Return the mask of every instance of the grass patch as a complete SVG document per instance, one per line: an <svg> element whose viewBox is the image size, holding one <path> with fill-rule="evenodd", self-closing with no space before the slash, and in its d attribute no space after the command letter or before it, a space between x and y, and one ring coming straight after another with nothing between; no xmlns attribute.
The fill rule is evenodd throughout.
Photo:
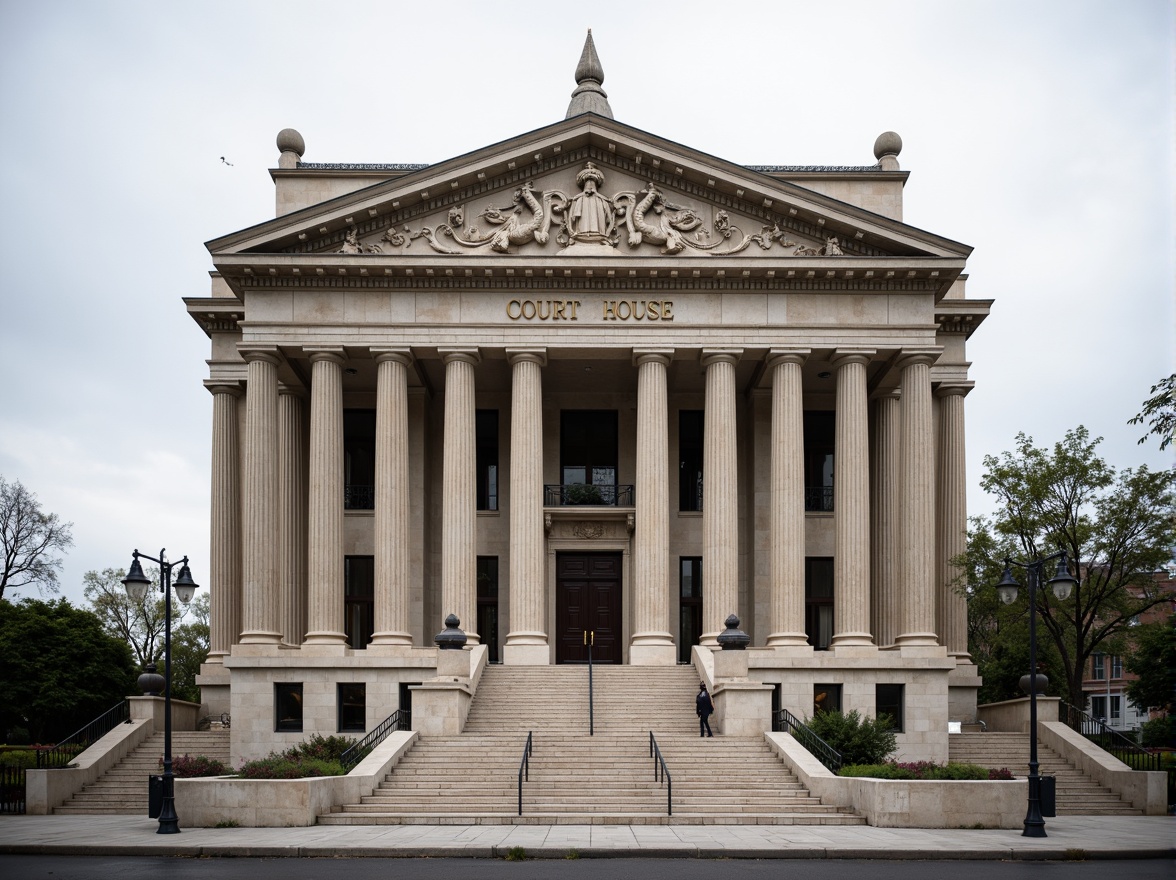
<svg viewBox="0 0 1176 880"><path fill-rule="evenodd" d="M1069 848L1065 850L1064 857L1065 861L1086 861L1088 857L1086 850L1079 848Z"/></svg>
<svg viewBox="0 0 1176 880"><path fill-rule="evenodd" d="M572 848L567 853L565 856L565 860L578 860L581 858L580 853L578 849Z"/></svg>
<svg viewBox="0 0 1176 880"><path fill-rule="evenodd" d="M214 827L219 829L226 828L235 828L239 827L239 823L233 819L222 819L215 824Z"/></svg>
<svg viewBox="0 0 1176 880"><path fill-rule="evenodd" d="M505 861L523 861L527 859L525 848L521 846L510 847L505 856Z"/></svg>

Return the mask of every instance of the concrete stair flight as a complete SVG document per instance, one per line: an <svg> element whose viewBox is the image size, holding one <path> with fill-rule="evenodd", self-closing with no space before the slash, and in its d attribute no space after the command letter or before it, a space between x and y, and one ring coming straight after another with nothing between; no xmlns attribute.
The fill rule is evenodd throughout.
<svg viewBox="0 0 1176 880"><path fill-rule="evenodd" d="M588 671L584 666L515 667L491 666L484 673L462 735L446 737L422 737L372 795L318 819L321 824L749 824L865 824L862 818L823 804L800 784L760 737L699 738L693 700L698 685L691 667L594 667L594 735L589 736ZM671 775L673 815L667 815L667 788L655 779L654 759L649 754L649 730L653 731ZM523 815L518 817L518 770L528 731L534 735L529 778L523 785Z"/></svg>
<svg viewBox="0 0 1176 880"><path fill-rule="evenodd" d="M1057 777L1056 790L1057 815L1143 815L1141 811L1098 783L1041 742L1039 737L1038 746L1039 774ZM975 764L989 768L1007 768L1017 777L1028 776L1029 733L991 732L952 734L949 740L949 760Z"/></svg>
<svg viewBox="0 0 1176 880"><path fill-rule="evenodd" d="M160 732L150 736L120 762L95 781L85 786L62 805L54 808L54 814L123 814L146 815L148 806L148 776L162 774L161 761L164 750L164 734ZM172 759L188 754L194 757L200 755L222 761L227 765L230 759L230 730L210 731L172 731Z"/></svg>

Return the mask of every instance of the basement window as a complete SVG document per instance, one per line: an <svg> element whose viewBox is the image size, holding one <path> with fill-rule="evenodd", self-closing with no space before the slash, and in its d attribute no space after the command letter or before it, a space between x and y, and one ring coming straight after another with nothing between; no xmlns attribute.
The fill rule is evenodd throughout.
<svg viewBox="0 0 1176 880"><path fill-rule="evenodd" d="M900 684L886 684L878 683L876 687L876 714L878 718L886 714L891 720L891 731L897 733L903 733L903 707L904 685Z"/></svg>
<svg viewBox="0 0 1176 880"><path fill-rule="evenodd" d="M274 683L275 732L303 732L303 683Z"/></svg>

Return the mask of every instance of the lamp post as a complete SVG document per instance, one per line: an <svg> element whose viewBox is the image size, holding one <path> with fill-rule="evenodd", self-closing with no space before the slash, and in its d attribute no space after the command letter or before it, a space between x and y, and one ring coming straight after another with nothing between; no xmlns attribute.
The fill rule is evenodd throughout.
<svg viewBox="0 0 1176 880"><path fill-rule="evenodd" d="M181 566L179 574L174 583L176 595L185 606L190 603L198 586L191 577L187 556L175 563L167 561L165 550L161 550L159 559L140 553L137 549L133 551L133 560L129 572L122 581L130 599L139 603L145 600L152 582L145 576L139 558L157 563L160 567L160 588L165 596L165 659L164 682L165 714L165 737L163 787L163 796L157 834L180 834L179 822L174 803L174 777L172 771L171 652L171 611L172 569L177 565Z"/></svg>
<svg viewBox="0 0 1176 880"><path fill-rule="evenodd" d="M1041 786L1037 748L1037 720L1036 603L1036 596L1045 563L1056 559L1058 563L1055 576L1049 580L1049 584L1055 596L1062 601L1068 598L1076 582L1069 572L1065 550L1060 550L1056 553L1025 563L1016 562L1006 557L1004 571L1000 582L996 588L1001 602L1007 605L1015 601L1020 584L1012 576L1011 567L1016 566L1027 571L1029 587L1030 647L1029 671L1030 709L1030 752L1028 786L1028 802L1022 837L1046 837L1040 802Z"/></svg>

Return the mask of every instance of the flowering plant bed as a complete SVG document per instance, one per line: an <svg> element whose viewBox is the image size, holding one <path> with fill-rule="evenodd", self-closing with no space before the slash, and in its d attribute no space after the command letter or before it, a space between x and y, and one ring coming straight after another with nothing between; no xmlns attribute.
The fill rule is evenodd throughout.
<svg viewBox="0 0 1176 880"><path fill-rule="evenodd" d="M889 761L884 763L854 765L843 767L838 775L845 777L864 777L895 780L1009 780L1015 778L1007 768L995 769L986 768L973 764L951 762L942 765L926 761L907 763Z"/></svg>

